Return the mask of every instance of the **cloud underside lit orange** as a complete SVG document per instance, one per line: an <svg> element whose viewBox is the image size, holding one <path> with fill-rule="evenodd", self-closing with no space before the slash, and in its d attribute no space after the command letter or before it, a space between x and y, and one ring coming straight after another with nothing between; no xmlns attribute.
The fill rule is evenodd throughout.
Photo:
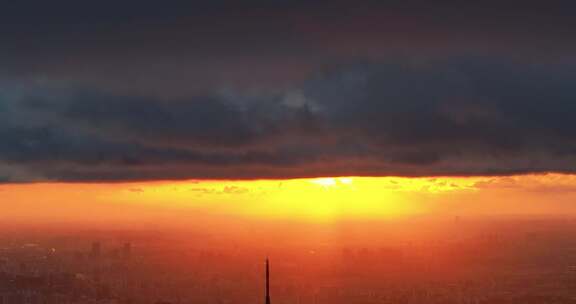
<svg viewBox="0 0 576 304"><path fill-rule="evenodd" d="M572 202L576 197L576 175L555 174L500 177L472 177L454 178L450 177L418 178L383 177L348 177L276 180L234 181L195 180L176 182L157 181L153 182L101 184L53 183L23 184L9 184L0 187L2 202L0 206L0 219L25 221L60 220L89 222L108 221L164 221L173 222L192 221L217 215L255 219L296 219L318 221L328 221L352 219L386 219L417 215L435 215L440 216L502 214L563 215L576 213Z"/></svg>

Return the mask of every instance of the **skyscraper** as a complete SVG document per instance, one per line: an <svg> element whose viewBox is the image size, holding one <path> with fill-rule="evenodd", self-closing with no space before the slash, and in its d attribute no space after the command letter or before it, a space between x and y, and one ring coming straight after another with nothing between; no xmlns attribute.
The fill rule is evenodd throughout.
<svg viewBox="0 0 576 304"><path fill-rule="evenodd" d="M101 246L100 242L93 242L92 245L91 252L91 256L95 258L99 258L101 254Z"/></svg>
<svg viewBox="0 0 576 304"><path fill-rule="evenodd" d="M132 249L131 243L127 242L128 243L124 243L122 251L122 254L123 258L127 259L130 258Z"/></svg>
<svg viewBox="0 0 576 304"><path fill-rule="evenodd" d="M266 275L266 286L265 303L267 304L271 304L270 295L269 285L270 277L269 263L269 259L267 257L266 262L266 271L265 269Z"/></svg>

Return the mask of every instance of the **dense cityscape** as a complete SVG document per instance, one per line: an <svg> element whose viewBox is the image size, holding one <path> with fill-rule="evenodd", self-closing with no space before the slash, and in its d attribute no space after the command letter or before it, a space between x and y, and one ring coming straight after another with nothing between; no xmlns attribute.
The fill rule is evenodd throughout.
<svg viewBox="0 0 576 304"><path fill-rule="evenodd" d="M285 304L292 303L471 303L576 303L576 241L571 236L576 227L576 221L509 221L467 223L455 218L453 223L433 226L434 232L427 235L411 236L382 232L373 227L376 239L370 244L345 234L338 243L318 239L316 244L302 242L296 245L288 238L257 248L239 241L209 241L207 236L186 237L182 234L177 236L147 231L32 232L15 237L12 233L0 236L0 304L81 304L240 303L264 303L264 257L271 256L271 303Z"/></svg>

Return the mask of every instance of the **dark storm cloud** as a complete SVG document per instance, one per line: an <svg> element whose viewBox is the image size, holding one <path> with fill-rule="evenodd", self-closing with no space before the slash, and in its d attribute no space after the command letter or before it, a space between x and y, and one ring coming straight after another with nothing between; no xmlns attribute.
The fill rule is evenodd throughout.
<svg viewBox="0 0 576 304"><path fill-rule="evenodd" d="M533 4L519 1L495 2L409 1L242 1L222 0L200 1L104 1L12 1L0 7L0 181L9 182L44 180L75 181L115 181L148 179L297 177L339 175L482 175L553 171L573 172L575 160L576 69L574 60L576 25L572 12L575 4L564 2Z"/></svg>
<svg viewBox="0 0 576 304"><path fill-rule="evenodd" d="M503 58L468 58L441 60L396 59L385 62L365 61L328 67L314 74L298 86L282 91L257 93L233 91L215 92L177 100L141 95L118 95L91 89L33 83L5 82L0 93L0 167L4 181L58 180L63 181L108 181L201 178L272 178L341 175L391 175L414 176L443 175L493 175L538 172L574 172L576 160L576 88L576 66L526 63Z"/></svg>
<svg viewBox="0 0 576 304"><path fill-rule="evenodd" d="M148 139L154 138L179 141L184 140L195 141L202 144L223 145L250 143L257 135L255 129L246 120L246 114L236 107L227 104L218 98L209 97L197 97L192 100L164 105L159 101L152 98L146 98L119 96L112 96L88 92L77 97L82 100L82 103L71 103L64 112L64 116L75 121L102 128L110 127L119 129L134 136L144 136Z"/></svg>
<svg viewBox="0 0 576 304"><path fill-rule="evenodd" d="M530 160L516 170L572 170L568 168L547 167L547 158L572 157L576 124L572 118L576 110L573 83L576 79L576 69L568 66L547 66L512 63L500 60L481 58L431 63L419 62L368 63L331 70L308 84L310 98L317 101L319 106L341 132L349 132L380 148L382 152L392 152L392 161L417 165L433 165L442 164L448 167L473 166L473 162L484 162L491 158L493 164L485 168L487 173L500 171L518 161Z"/></svg>
<svg viewBox="0 0 576 304"><path fill-rule="evenodd" d="M10 1L0 8L0 78L38 78L69 82L123 94L150 94L173 97L191 97L202 91L211 90L224 84L245 87L286 87L299 82L320 65L354 57L382 58L392 54L406 54L430 57L445 56L463 53L504 54L547 61L568 60L576 49L574 41L576 22L572 15L575 5L567 1L553 3L549 1L535 4L517 1L454 2L450 1L348 1L172 1L168 3L129 0L123 1Z"/></svg>

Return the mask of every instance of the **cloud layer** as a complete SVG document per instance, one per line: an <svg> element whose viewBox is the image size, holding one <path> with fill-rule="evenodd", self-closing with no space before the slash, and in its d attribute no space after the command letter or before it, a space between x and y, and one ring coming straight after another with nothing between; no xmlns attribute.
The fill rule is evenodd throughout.
<svg viewBox="0 0 576 304"><path fill-rule="evenodd" d="M240 91L220 89L181 99L110 92L100 89L38 82L4 81L0 86L0 180L4 182L59 181L111 181L212 178L230 179L362 175L382 176L493 175L539 172L574 172L576 168L576 65L535 64L491 57L468 57L445 60L402 59L356 62L326 67L293 87L272 91Z"/></svg>

